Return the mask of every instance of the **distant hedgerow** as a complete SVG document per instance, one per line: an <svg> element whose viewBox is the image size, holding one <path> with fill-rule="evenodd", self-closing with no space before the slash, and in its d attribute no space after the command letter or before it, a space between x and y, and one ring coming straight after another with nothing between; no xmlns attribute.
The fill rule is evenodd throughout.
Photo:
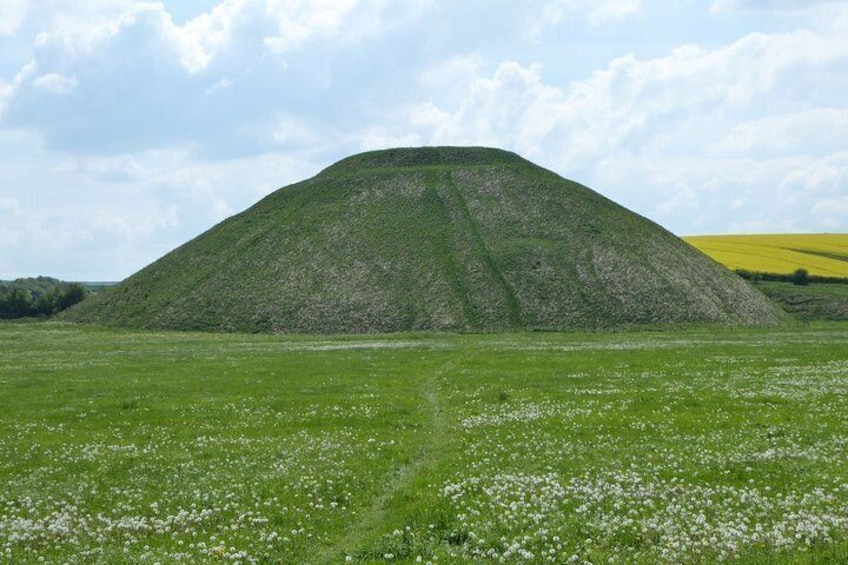
<svg viewBox="0 0 848 565"><path fill-rule="evenodd" d="M0 319L13 319L29 317L44 317L51 316L68 308L82 301L87 296L88 290L80 283L68 283L45 277L41 277L33 279L21 279L8 283L0 283Z"/></svg>

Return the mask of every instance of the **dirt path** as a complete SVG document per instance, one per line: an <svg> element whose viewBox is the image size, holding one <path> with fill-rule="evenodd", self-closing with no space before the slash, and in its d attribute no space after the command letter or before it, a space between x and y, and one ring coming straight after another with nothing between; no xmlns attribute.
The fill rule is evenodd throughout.
<svg viewBox="0 0 848 565"><path fill-rule="evenodd" d="M408 489L423 470L435 461L446 439L446 424L438 392L438 381L454 365L453 361L449 361L436 371L424 377L422 384L422 397L426 403L430 418L429 426L421 432L421 443L415 456L410 462L398 468L388 477L382 493L374 499L371 505L359 513L359 519L349 527L346 533L337 541L305 562L310 565L320 565L334 563L344 563L346 555L351 555L364 547L370 542L391 531L396 525L388 524L388 507L392 499Z"/></svg>

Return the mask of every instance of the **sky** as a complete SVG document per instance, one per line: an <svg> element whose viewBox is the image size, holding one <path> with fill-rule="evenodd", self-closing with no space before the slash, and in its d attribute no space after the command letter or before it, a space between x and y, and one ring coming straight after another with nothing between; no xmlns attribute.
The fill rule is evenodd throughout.
<svg viewBox="0 0 848 565"><path fill-rule="evenodd" d="M280 187L311 177L341 158L362 151L399 146L480 145L505 148L592 189L680 235L736 233L848 232L848 2L841 0L174 0L151 2L127 0L1 0L0 5L0 280L42 275L77 281L119 281Z"/></svg>

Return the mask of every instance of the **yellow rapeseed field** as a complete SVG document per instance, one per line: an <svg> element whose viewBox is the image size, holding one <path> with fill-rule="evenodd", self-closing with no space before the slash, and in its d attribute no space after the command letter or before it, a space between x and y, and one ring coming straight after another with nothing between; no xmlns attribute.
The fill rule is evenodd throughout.
<svg viewBox="0 0 848 565"><path fill-rule="evenodd" d="M793 273L797 268L804 268L812 275L835 277L848 277L848 234L768 234L766 235L736 235L692 236L682 237L685 241L727 267L734 270L741 269L753 272L785 274Z"/></svg>

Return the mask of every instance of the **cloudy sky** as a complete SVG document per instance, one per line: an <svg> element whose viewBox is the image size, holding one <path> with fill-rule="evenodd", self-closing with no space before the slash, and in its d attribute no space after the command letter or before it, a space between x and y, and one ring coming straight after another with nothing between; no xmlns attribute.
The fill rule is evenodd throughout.
<svg viewBox="0 0 848 565"><path fill-rule="evenodd" d="M191 0L152 2L128 0L1 0L0 5L0 279L45 275L71 280L120 280L277 188L311 176L342 157L368 149L425 145L485 145L505 148L590 187L679 234L848 231L848 2L807 0Z"/></svg>

